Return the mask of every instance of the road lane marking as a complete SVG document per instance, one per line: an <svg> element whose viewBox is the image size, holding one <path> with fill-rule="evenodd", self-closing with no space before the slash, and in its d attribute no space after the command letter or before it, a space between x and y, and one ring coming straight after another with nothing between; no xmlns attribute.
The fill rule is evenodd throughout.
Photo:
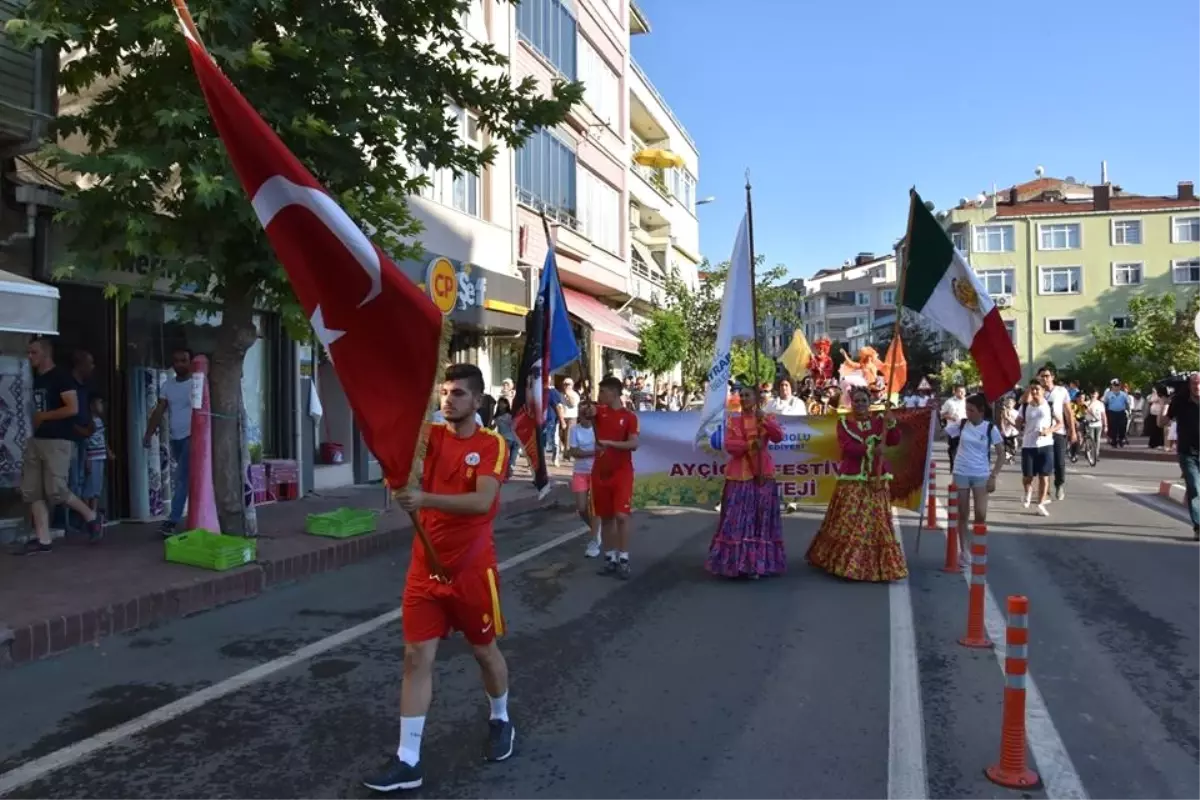
<svg viewBox="0 0 1200 800"><path fill-rule="evenodd" d="M922 700L910 587L907 579L889 583L890 649L889 726L888 778L887 797L891 800L924 800L928 797ZM893 533L903 549L901 522L893 511Z"/></svg>
<svg viewBox="0 0 1200 800"><path fill-rule="evenodd" d="M270 676L352 642L401 619L402 611L398 608L295 650L289 654L247 670L119 725L24 764L0 776L0 797L128 738L188 713L243 689ZM582 526L528 549L500 563L497 570L504 572L588 532L588 526Z"/></svg>
<svg viewBox="0 0 1200 800"><path fill-rule="evenodd" d="M1059 734L1030 669L1027 676L1026 693L1026 731L1027 743L1044 784L1046 797L1058 800L1087 800L1088 794ZM989 582L985 592L985 625L989 638L994 644L994 651L1001 674L1005 673L1006 618L999 608ZM963 566L962 573L965 582L970 585L969 567ZM937 512L942 510L939 500Z"/></svg>

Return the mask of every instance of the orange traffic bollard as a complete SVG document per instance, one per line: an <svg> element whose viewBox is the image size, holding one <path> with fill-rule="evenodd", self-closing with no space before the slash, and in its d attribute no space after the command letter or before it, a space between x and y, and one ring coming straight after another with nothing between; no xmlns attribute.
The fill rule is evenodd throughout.
<svg viewBox="0 0 1200 800"><path fill-rule="evenodd" d="M973 648L993 648L993 644L987 636L984 619L986 584L986 576L987 546L986 542L987 528L985 523L976 523L973 528L969 598L966 636L959 639L960 645Z"/></svg>
<svg viewBox="0 0 1200 800"><path fill-rule="evenodd" d="M947 528L945 561L942 572L955 573L962 571L959 565L958 514L958 488L952 481L948 489L947 512Z"/></svg>
<svg viewBox="0 0 1200 800"><path fill-rule="evenodd" d="M926 527L930 530L937 530L939 527L936 510L937 509L936 496L936 462L931 461L929 466L927 500L927 514Z"/></svg>
<svg viewBox="0 0 1200 800"><path fill-rule="evenodd" d="M1038 773L1028 768L1026 758L1026 687L1028 668L1028 599L1023 596L1009 596L1008 601L1009 616L1006 637L1005 686L1003 703L1001 752L999 762L985 770L986 776L996 784L1013 789L1039 788L1041 783Z"/></svg>

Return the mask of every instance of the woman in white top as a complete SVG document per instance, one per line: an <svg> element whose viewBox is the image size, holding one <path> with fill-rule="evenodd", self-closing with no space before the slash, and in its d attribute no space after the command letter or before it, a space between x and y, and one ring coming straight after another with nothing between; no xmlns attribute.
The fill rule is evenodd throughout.
<svg viewBox="0 0 1200 800"><path fill-rule="evenodd" d="M1054 434L1064 430L1062 418L1056 415L1046 398L1044 388L1036 378L1030 385L1026 398L1026 405L1020 410L1019 425L1022 430L1022 469L1024 492L1023 506L1028 509L1032 502L1033 481L1036 476L1038 486L1037 512L1045 517L1049 515L1046 506L1049 494L1050 478L1054 473L1055 454Z"/></svg>
<svg viewBox="0 0 1200 800"><path fill-rule="evenodd" d="M965 418L959 427L959 443L954 464L953 479L958 495L958 533L960 544L960 565L968 564L970 550L967 532L967 517L972 504L974 508L974 523L985 524L989 497L996 489L996 477L1004 462L1004 441L1001 429L988 416L989 405L984 394L974 394L965 400Z"/></svg>
<svg viewBox="0 0 1200 800"><path fill-rule="evenodd" d="M590 558L598 557L601 552L600 530L599 521L592 512L591 495L591 476L596 447L595 430L593 425L596 412L595 404L590 398L584 397L579 401L577 423L570 430L568 446L568 452L573 460L573 470L571 488L576 500L577 511L580 517L588 526L591 532L586 548L585 555Z"/></svg>

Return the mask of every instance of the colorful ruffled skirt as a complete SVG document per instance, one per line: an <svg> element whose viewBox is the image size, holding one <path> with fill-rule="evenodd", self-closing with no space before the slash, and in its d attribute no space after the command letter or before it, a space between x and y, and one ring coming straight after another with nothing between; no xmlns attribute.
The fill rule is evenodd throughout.
<svg viewBox="0 0 1200 800"><path fill-rule="evenodd" d="M786 568L786 557L782 534L782 519L778 486L774 480L770 479L760 483L755 481L726 481L722 495L721 514L716 533L711 542L705 566L710 573L725 577L753 577L783 574Z"/></svg>
<svg viewBox="0 0 1200 800"><path fill-rule="evenodd" d="M904 552L894 534L890 493L887 484L874 489L866 481L839 481L822 524L806 555L809 563L833 575L855 581L893 581L906 577L908 573Z"/></svg>

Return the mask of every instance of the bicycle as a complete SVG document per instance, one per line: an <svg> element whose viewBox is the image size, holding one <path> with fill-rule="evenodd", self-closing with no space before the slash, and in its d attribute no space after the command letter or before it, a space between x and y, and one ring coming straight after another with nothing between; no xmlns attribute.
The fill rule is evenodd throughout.
<svg viewBox="0 0 1200 800"><path fill-rule="evenodd" d="M1088 425L1086 429L1084 445L1084 454L1090 466L1095 467L1098 460L1100 445L1100 438L1101 428L1097 426Z"/></svg>

